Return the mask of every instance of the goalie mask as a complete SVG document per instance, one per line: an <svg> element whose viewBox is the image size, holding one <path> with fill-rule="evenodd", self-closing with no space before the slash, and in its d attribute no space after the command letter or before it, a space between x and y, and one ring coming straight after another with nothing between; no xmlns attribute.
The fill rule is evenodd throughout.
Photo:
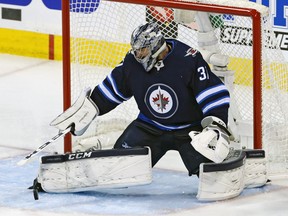
<svg viewBox="0 0 288 216"><path fill-rule="evenodd" d="M164 51L166 47L166 43L164 38L156 23L147 23L145 24L140 26L134 30L131 36L131 41L132 53L137 61L142 64L142 65L147 72L149 72L153 67L156 64L158 55L163 51Z"/></svg>

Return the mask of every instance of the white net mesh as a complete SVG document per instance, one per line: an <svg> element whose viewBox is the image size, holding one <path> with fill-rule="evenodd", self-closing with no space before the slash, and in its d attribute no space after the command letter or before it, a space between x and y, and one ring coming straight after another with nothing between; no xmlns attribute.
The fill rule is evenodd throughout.
<svg viewBox="0 0 288 216"><path fill-rule="evenodd" d="M147 21L156 21L167 38L176 38L200 50L204 48L199 46L199 32L208 32L207 25L202 24L197 11L189 10L181 10L169 7L155 7L143 5L108 1L90 0L70 0L71 71L72 101L74 101L84 87L93 87L100 83L105 77L123 58L130 47L130 35L137 26ZM287 75L288 67L278 47L277 41L271 27L267 8L252 2L227 0L204 0L200 2L208 4L214 4L237 7L253 8L262 13L261 20L262 34L258 40L262 40L262 54L262 59L258 66L262 68L261 76L262 94L262 145L266 151L269 162L269 174L280 173L288 174L288 133L287 126L288 118L287 114L288 106L288 83ZM233 118L239 130L235 141L248 148L253 147L253 131L243 131L243 124L252 125L254 116L253 109L254 104L253 87L253 39L252 35L253 23L250 17L229 14L227 9L227 13L211 13L207 11L210 23L213 29L213 37L217 38L217 43L205 46L207 50L211 49L229 57L228 69L235 72L230 90L233 103L232 108ZM132 98L130 101L120 105L114 110L103 116L96 118L95 122L84 136L74 142L84 142L92 143L99 138L104 147L111 147L124 129L138 114L137 106ZM200 38L204 43L206 39Z"/></svg>

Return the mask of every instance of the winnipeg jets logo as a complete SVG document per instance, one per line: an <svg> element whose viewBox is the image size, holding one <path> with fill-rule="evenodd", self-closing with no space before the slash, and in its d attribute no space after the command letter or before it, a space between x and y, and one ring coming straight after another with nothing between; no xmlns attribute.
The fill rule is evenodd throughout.
<svg viewBox="0 0 288 216"><path fill-rule="evenodd" d="M186 57L192 55L192 57L195 57L198 51L199 50L197 50L193 48L189 48L186 52L186 55L183 57Z"/></svg>
<svg viewBox="0 0 288 216"><path fill-rule="evenodd" d="M164 64L162 60L161 60L157 62L154 67L157 69L158 72L163 66L164 68Z"/></svg>
<svg viewBox="0 0 288 216"><path fill-rule="evenodd" d="M155 84L150 87L147 91L145 97L145 103L150 112L156 117L159 118L164 119L169 118L174 115L178 108L178 99L176 94L172 88L164 84L158 83L160 84Z"/></svg>
<svg viewBox="0 0 288 216"><path fill-rule="evenodd" d="M169 96L167 97L164 96L164 92L163 94L162 91L160 87L159 86L158 93L157 92L156 97L152 97L152 100L154 103L162 113L165 109L166 111L166 105L168 105L169 101Z"/></svg>

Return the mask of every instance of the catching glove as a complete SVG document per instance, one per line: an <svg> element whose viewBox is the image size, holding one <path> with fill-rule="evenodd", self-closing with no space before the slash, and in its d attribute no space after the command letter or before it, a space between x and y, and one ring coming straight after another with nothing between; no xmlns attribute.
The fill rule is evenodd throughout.
<svg viewBox="0 0 288 216"><path fill-rule="evenodd" d="M229 152L229 139L230 133L226 127L225 123L220 119L213 116L209 116L204 118L201 122L203 128L202 132L194 131L190 131L189 135L192 139L191 143L195 150L202 154L202 155L216 163L221 163L227 156Z"/></svg>

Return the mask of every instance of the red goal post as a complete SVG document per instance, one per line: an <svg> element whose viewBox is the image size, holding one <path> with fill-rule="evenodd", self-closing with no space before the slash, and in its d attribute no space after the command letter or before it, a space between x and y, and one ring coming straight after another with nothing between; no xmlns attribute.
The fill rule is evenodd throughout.
<svg viewBox="0 0 288 216"><path fill-rule="evenodd" d="M101 4L113 4L113 2L118 5L130 5L152 6L156 7L178 9L186 11L196 11L207 12L213 14L229 15L239 17L246 17L251 19L251 38L252 42L251 47L252 94L252 112L253 146L255 149L259 149L263 148L263 138L267 135L263 134L264 125L263 108L263 86L267 86L263 82L263 74L270 73L265 71L264 70L263 49L268 46L262 42L266 40L263 35L263 17L268 16L268 9L263 6L258 5L254 3L241 0L242 1L205 0L195 1L157 0L117 0L101 1L93 0L95 1L90 1L101 7ZM64 101L63 103L65 111L70 106L73 99L72 90L74 88L71 83L73 79L72 77L73 70L71 65L75 64L73 59L75 56L80 43L77 40L77 48L72 49L75 38L80 36L71 35L75 29L71 30L72 26L74 29L77 23L71 24L71 14L81 13L81 10L77 11L72 8L86 6L87 0L62 0L62 4L63 52L63 87ZM70 136L66 136L64 144L64 152L72 152L72 141ZM92 24L88 27L94 31L101 31L96 27L91 28ZM284 82L284 87L281 85L280 89L287 88L287 83ZM237 73L237 68L230 67ZM288 145L285 137L284 145ZM92 13L96 13L99 11L95 9ZM269 89L275 86L269 84ZM285 69L281 69L281 76ZM84 22L90 22L86 18ZM125 32L130 36L131 32ZM84 48L80 48L82 53ZM73 5L71 4L78 4L78 6ZM278 64L275 68L279 68ZM106 16L109 16L108 11ZM286 155L284 155L285 159L286 162ZM228 6L227 2L230 2ZM89 35L89 40L91 39Z"/></svg>

